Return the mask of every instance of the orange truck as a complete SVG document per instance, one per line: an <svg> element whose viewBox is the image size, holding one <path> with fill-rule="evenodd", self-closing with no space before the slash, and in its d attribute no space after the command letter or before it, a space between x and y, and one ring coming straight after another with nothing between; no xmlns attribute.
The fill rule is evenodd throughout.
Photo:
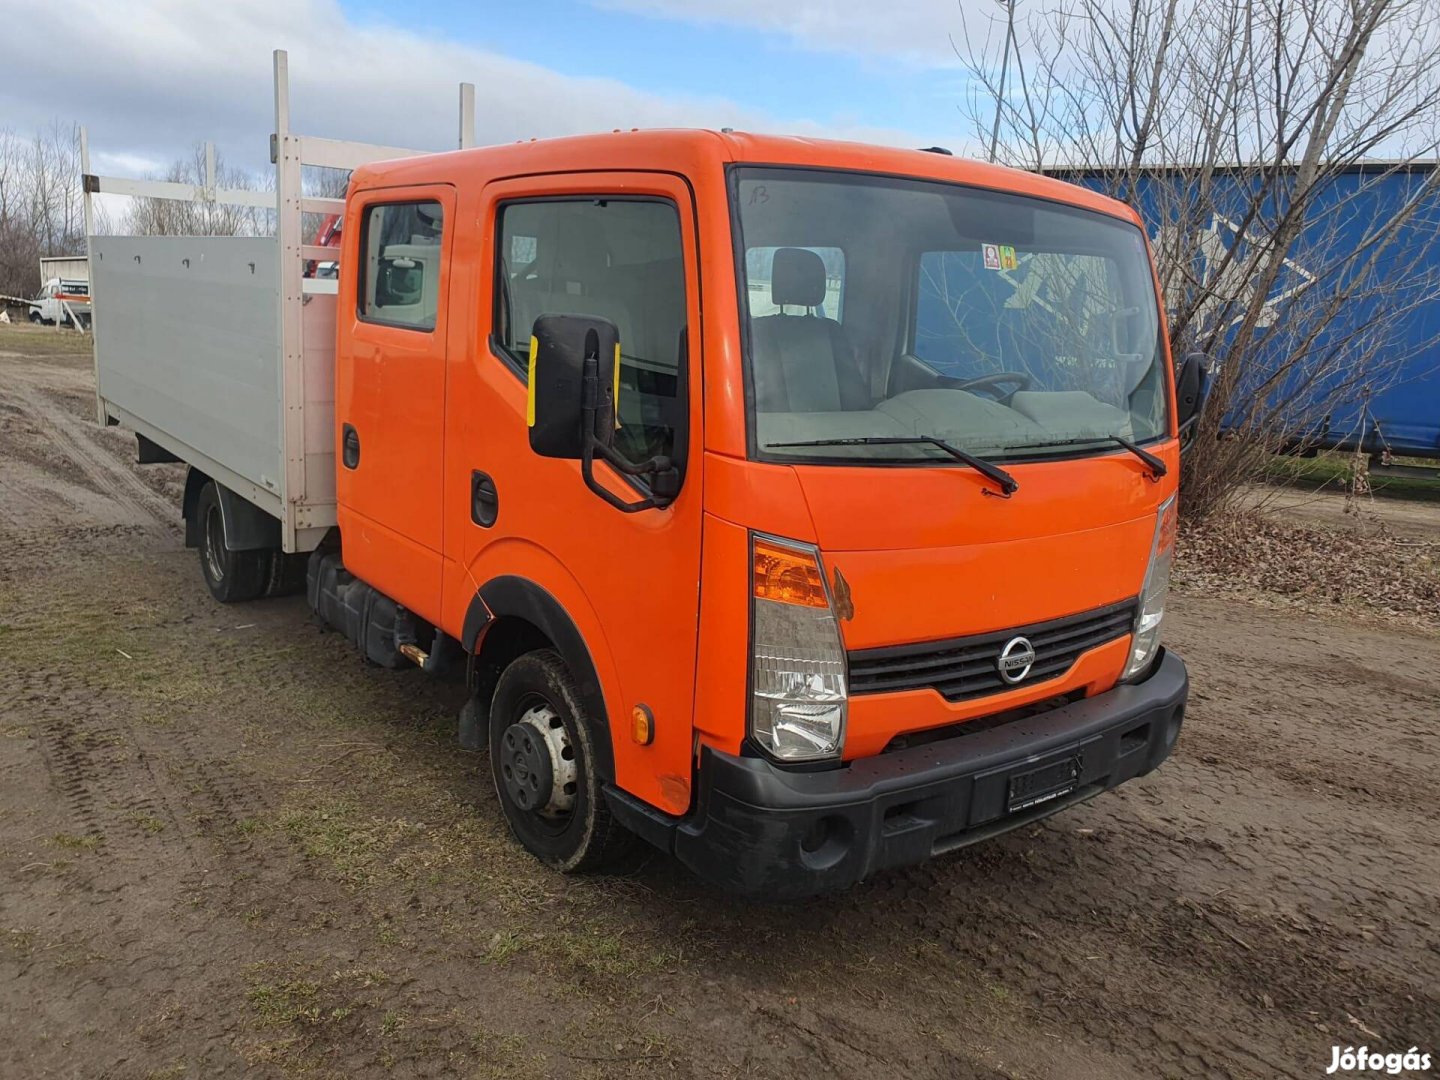
<svg viewBox="0 0 1440 1080"><path fill-rule="evenodd" d="M457 725L460 747L487 751L496 794L516 839L545 863L567 873L609 867L650 843L726 890L788 898L832 890L1035 821L1155 769L1177 743L1188 691L1184 663L1161 645L1182 443L1204 400L1201 360L1172 364L1156 278L1140 221L1130 207L1056 180L923 151L717 131L631 131L417 155L291 134L282 55L277 56L277 237L93 237L99 415L137 431L142 460L189 463L183 517L212 594L236 602L304 582L312 609L380 666L463 671L470 695ZM336 278L307 277L303 269L338 252L303 242L304 213L342 215ZM307 163L354 168L344 201L306 198L297 177ZM92 192L124 186L92 176Z"/></svg>

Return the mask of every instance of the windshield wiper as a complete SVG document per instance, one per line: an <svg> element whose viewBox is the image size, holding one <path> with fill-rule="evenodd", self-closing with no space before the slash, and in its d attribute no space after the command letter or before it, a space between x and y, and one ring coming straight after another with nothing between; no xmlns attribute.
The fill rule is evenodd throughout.
<svg viewBox="0 0 1440 1080"><path fill-rule="evenodd" d="M1018 490L1018 482L1006 471L986 460L936 437L930 436L868 436L862 437L836 438L766 444L766 449L837 446L931 445L945 452L958 461L976 470L999 487L1006 498Z"/></svg>
<svg viewBox="0 0 1440 1080"><path fill-rule="evenodd" d="M1169 468L1163 460L1122 436L1112 434L1102 436L1075 438L1050 442L1031 444L1019 449L1034 449L1050 447L1066 446L1097 442L1108 442L1116 444L1133 454L1143 462L1152 475L1153 479L1158 480L1167 474Z"/></svg>

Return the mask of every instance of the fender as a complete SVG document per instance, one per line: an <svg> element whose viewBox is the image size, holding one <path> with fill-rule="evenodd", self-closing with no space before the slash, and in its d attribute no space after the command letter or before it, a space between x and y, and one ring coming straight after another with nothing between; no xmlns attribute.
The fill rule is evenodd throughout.
<svg viewBox="0 0 1440 1080"><path fill-rule="evenodd" d="M219 498L225 545L231 551L253 550L271 548L279 549L281 545L280 524L278 520L216 481L215 484ZM182 500L182 512L185 523L185 547L198 547L200 537L199 524L195 521L193 512L201 490L212 479L192 466L187 472L185 488Z"/></svg>
<svg viewBox="0 0 1440 1080"><path fill-rule="evenodd" d="M583 706L599 728L595 744L602 760L598 763L603 780L614 782L614 763L609 722L600 681L589 650L574 622L557 599L540 585L520 576L502 575L482 584L469 604L463 624L461 641L473 664L477 647L483 647L483 632L500 618L511 617L527 621L545 635L563 659L576 683ZM488 723L488 702L481 707L482 714Z"/></svg>

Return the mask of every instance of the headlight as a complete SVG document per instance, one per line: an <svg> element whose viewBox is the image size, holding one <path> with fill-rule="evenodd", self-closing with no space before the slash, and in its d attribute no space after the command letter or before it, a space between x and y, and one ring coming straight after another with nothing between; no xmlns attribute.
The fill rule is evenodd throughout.
<svg viewBox="0 0 1440 1080"><path fill-rule="evenodd" d="M839 758L843 745L847 709L846 661L826 582L814 546L757 536L752 538L752 657L749 729L754 740L773 757L786 761L808 761Z"/></svg>
<svg viewBox="0 0 1440 1080"><path fill-rule="evenodd" d="M1158 651L1178 522L1177 496L1173 495L1159 508L1151 552L1133 632L1131 655L1121 679L1128 680L1145 672Z"/></svg>

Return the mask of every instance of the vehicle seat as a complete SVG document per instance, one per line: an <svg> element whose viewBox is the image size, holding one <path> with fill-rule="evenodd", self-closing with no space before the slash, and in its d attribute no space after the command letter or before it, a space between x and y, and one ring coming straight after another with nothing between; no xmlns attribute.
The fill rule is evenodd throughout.
<svg viewBox="0 0 1440 1080"><path fill-rule="evenodd" d="M771 298L782 313L752 320L752 364L757 410L764 412L832 412L870 409L873 404L853 349L839 322L811 313L823 303L826 290L824 261L815 252L799 248L781 248L775 252L772 273ZM787 307L803 307L806 312L796 315L784 313Z"/></svg>
<svg viewBox="0 0 1440 1080"><path fill-rule="evenodd" d="M540 259L521 270L509 286L511 326L506 327L515 342L527 344L535 319L542 314L586 315L606 318L616 325L624 352L630 353L635 324L630 306L625 300L630 282L624 273L611 265L611 257L603 229L586 215L578 215L558 220L554 234L540 237Z"/></svg>

